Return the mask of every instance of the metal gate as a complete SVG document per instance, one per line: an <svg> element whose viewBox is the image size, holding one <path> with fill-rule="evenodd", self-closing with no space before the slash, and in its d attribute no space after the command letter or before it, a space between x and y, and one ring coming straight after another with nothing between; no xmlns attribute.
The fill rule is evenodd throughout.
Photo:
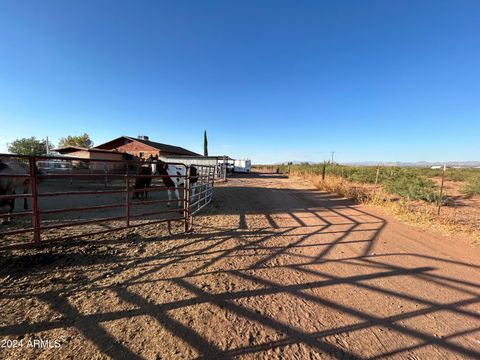
<svg viewBox="0 0 480 360"><path fill-rule="evenodd" d="M0 248L22 246L26 244L40 244L46 241L63 240L106 233L117 230L163 223L167 223L170 235L173 222L183 222L183 231L190 231L193 223L193 216L211 202L213 195L214 175L217 170L214 166L198 165L190 166L180 163L151 162L132 160L91 159L49 156L29 156L0 154L0 221L6 222L10 219L10 224L0 225ZM21 209L17 200L27 201L27 209ZM7 213L13 202L15 206L12 213ZM160 172L164 167L168 166L168 172Z"/></svg>

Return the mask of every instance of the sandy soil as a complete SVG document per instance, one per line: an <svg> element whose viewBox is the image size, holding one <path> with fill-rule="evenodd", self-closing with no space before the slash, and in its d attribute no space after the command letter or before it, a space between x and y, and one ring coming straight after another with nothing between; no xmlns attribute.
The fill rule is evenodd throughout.
<svg viewBox="0 0 480 360"><path fill-rule="evenodd" d="M460 230L461 229L470 234L473 242L480 244L480 196L469 197L462 193L461 189L465 184L465 182L445 180L444 185L444 190L445 202L441 209L441 217L444 223L448 223L454 226ZM431 208L428 210L432 211L436 206L434 205L428 206L423 202L418 202L417 206L420 211L425 208ZM431 178L440 188L441 178ZM436 213L435 209L433 212Z"/></svg>
<svg viewBox="0 0 480 360"><path fill-rule="evenodd" d="M480 358L480 249L458 239L428 234L378 215L374 210L315 190L311 185L274 175L253 174L232 179L216 189L214 201L195 221L195 233L165 237L165 227L159 226L117 232L97 238L38 250L0 252L0 346L0 357L18 359L78 358L83 359L116 358L174 359L197 358L287 358L291 359L396 358L403 359ZM32 347L34 339L51 341L51 348Z"/></svg>

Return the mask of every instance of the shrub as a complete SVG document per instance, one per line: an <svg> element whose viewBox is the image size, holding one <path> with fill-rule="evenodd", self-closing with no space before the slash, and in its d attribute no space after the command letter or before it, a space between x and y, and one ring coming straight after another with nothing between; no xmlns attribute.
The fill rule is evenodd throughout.
<svg viewBox="0 0 480 360"><path fill-rule="evenodd" d="M376 172L376 168L368 167L360 168L362 167L352 167L346 171L346 176L345 176L349 181L359 183L374 183L375 181Z"/></svg>
<svg viewBox="0 0 480 360"><path fill-rule="evenodd" d="M463 193L469 196L480 195L480 176L475 176L477 177L473 177L469 178L467 182L461 190Z"/></svg>
<svg viewBox="0 0 480 360"><path fill-rule="evenodd" d="M390 193L414 200L423 200L429 202L434 202L438 200L438 189L430 178L435 177L441 177L443 173L443 169L420 168L412 167L385 166L380 167L378 183L383 186L386 191ZM378 166L348 166L336 164L326 164L325 172L327 176L331 175L343 178L349 182L359 184L374 184ZM461 190L466 194L471 196L480 194L480 169L464 168L460 169L452 168L448 168L445 175L445 180L462 181L467 181L466 186ZM290 168L290 174L299 176L314 175L322 175L324 163L308 164L310 163L302 163L288 166L284 165L279 166L282 172L287 172Z"/></svg>
<svg viewBox="0 0 480 360"><path fill-rule="evenodd" d="M410 172L404 172L388 178L382 182L387 192L405 197L412 200L423 200L429 202L434 202L438 200L438 194L436 190L436 186L433 181L429 179Z"/></svg>

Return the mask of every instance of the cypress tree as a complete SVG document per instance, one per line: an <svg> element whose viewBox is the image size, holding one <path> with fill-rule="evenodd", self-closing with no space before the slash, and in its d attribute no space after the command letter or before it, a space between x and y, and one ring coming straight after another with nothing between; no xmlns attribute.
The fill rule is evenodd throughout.
<svg viewBox="0 0 480 360"><path fill-rule="evenodd" d="M208 143L206 130L204 130L204 156L208 156Z"/></svg>

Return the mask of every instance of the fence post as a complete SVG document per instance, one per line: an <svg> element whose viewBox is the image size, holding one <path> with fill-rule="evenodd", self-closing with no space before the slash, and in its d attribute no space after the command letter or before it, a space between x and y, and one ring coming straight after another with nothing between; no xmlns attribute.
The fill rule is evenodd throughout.
<svg viewBox="0 0 480 360"><path fill-rule="evenodd" d="M225 154L223 157L223 180L226 181L227 173L227 162Z"/></svg>
<svg viewBox="0 0 480 360"><path fill-rule="evenodd" d="M210 201L211 201L213 194L213 188L215 183L214 181L214 177L215 169L212 169L212 176L210 188Z"/></svg>
<svg viewBox="0 0 480 360"><path fill-rule="evenodd" d="M322 171L322 181L326 180L325 179L326 171L326 163L324 160Z"/></svg>
<svg viewBox="0 0 480 360"><path fill-rule="evenodd" d="M437 215L440 215L441 204L442 202L443 193L444 181L446 169L446 164L444 164L442 176L440 191L439 199L438 200L438 204Z"/></svg>
<svg viewBox="0 0 480 360"><path fill-rule="evenodd" d="M40 227L39 217L38 194L38 183L36 167L36 157L29 157L30 182L31 187L32 201L32 223L34 234L34 242L38 244L41 240Z"/></svg>
<svg viewBox="0 0 480 360"><path fill-rule="evenodd" d="M128 172L128 166L127 168L127 172L125 178L125 217L126 227L128 228L130 225L130 205L129 188L130 178Z"/></svg>
<svg viewBox="0 0 480 360"><path fill-rule="evenodd" d="M378 184L379 174L380 169L381 168L377 167L375 181L375 185L376 185Z"/></svg>
<svg viewBox="0 0 480 360"><path fill-rule="evenodd" d="M107 189L108 185L107 186L108 180L108 170L107 165L104 161L103 165L105 177L104 182L104 186L105 190Z"/></svg>
<svg viewBox="0 0 480 360"><path fill-rule="evenodd" d="M209 194L210 178L211 173L211 169L212 168L208 167L207 180L206 187L205 191L206 189L205 195L206 193L205 200L205 206L208 202Z"/></svg>
<svg viewBox="0 0 480 360"><path fill-rule="evenodd" d="M189 208L190 186L190 166L186 166L184 186L184 209L183 213L184 219L184 231L187 232L189 231Z"/></svg>

